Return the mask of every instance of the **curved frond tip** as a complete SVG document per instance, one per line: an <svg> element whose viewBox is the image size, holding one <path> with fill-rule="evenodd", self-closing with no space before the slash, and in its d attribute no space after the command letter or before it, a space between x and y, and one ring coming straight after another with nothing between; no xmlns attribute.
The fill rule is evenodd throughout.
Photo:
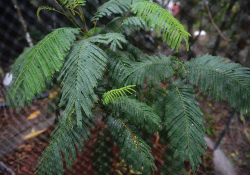
<svg viewBox="0 0 250 175"><path fill-rule="evenodd" d="M40 12L41 10L45 10L54 11L60 13L64 15L63 13L59 11L54 8L47 6L42 6L38 8L37 12L37 16L39 21L41 20L40 16Z"/></svg>
<svg viewBox="0 0 250 175"><path fill-rule="evenodd" d="M122 97L126 96L126 92L130 93L131 94L132 94L131 91L137 92L135 90L130 87L135 87L135 85L130 85L119 89L114 89L105 93L103 96L103 101L106 106L108 103L112 103L116 100L114 98L118 97Z"/></svg>
<svg viewBox="0 0 250 175"><path fill-rule="evenodd" d="M186 32L184 28L177 19L174 18L168 11L164 9L160 6L153 2L145 1L141 2L140 2L133 4L132 5L132 11L137 14L138 17L140 17L146 21L148 25L148 27L153 27L157 33L163 31L163 41L167 40L167 44L171 46L172 49L176 48L177 53L183 39L185 40L186 44L187 50L189 50L188 37L191 35L187 32Z"/></svg>
<svg viewBox="0 0 250 175"><path fill-rule="evenodd" d="M72 8L73 10L76 6L81 5L79 6L84 6L86 2L85 0L59 0L60 3L64 6L68 8Z"/></svg>

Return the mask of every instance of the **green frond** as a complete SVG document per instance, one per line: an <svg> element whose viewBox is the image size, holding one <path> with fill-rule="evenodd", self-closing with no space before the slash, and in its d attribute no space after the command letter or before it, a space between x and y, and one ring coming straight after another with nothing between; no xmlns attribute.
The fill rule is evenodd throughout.
<svg viewBox="0 0 250 175"><path fill-rule="evenodd" d="M167 40L167 44L171 46L172 49L176 48L177 53L178 49L181 44L182 40L184 39L186 43L187 50L189 50L188 37L191 35L187 32L186 32L184 28L177 19L174 18L168 11L164 9L160 6L153 2L145 1L141 2L140 2L132 4L132 11L137 14L137 16L143 19L147 22L148 26L149 27L153 27L155 30L155 32L161 32L163 29L163 41Z"/></svg>
<svg viewBox="0 0 250 175"><path fill-rule="evenodd" d="M161 168L161 172L165 174L166 175L186 175L186 173L184 163L184 159L180 157L176 157L175 155L176 155L174 150L171 146L167 145L167 146L164 153L165 158L164 156L162 159L165 163L166 164L162 167Z"/></svg>
<svg viewBox="0 0 250 175"><path fill-rule="evenodd" d="M133 57L136 58L134 59L138 61L141 60L141 57L144 56L143 52L138 48L132 45L132 44L127 43L122 45L123 46L123 50L127 51L129 54L133 55Z"/></svg>
<svg viewBox="0 0 250 175"><path fill-rule="evenodd" d="M100 48L94 44L92 44L87 38L86 40L82 40L74 44L70 52L67 56L67 60L64 65L62 69L60 77L57 79L62 79L62 95L61 100L59 106L60 107L67 103L67 106L62 117L62 121L66 122L67 118L71 113L71 112L75 110L77 115L77 124L80 128L81 124L82 109L88 118L91 114L91 109L93 106L93 101L97 102L98 99L93 90L98 84L98 79L101 79L107 63L107 56L105 52Z"/></svg>
<svg viewBox="0 0 250 175"><path fill-rule="evenodd" d="M126 124L121 120L119 119L115 119L111 116L109 116L107 120L107 123L110 129L111 134L113 135L113 139L117 142L120 149L120 158L126 160L127 164L132 166L132 169L136 172L140 171L143 175L146 174L150 174L151 170L153 171L157 168L156 167L154 163L154 159L150 152L151 152L151 149L144 140L140 137Z"/></svg>
<svg viewBox="0 0 250 175"><path fill-rule="evenodd" d="M117 45L122 49L122 46L120 42L126 43L127 42L125 38L125 36L120 33L109 33L105 34L101 34L91 37L87 39L86 40L86 41L94 43L100 43L107 44L111 44L110 47L111 50L116 51Z"/></svg>
<svg viewBox="0 0 250 175"><path fill-rule="evenodd" d="M147 32L148 28L145 22L145 21L140 18L136 17L128 17L124 19L124 21L122 17L117 17L105 25L105 26L102 30L102 32L114 32L120 24L120 26L118 30L116 32L120 33L124 33L128 34L134 31L136 31L142 29L146 30ZM123 20L123 22L121 21Z"/></svg>
<svg viewBox="0 0 250 175"><path fill-rule="evenodd" d="M135 99L127 98L129 97L125 97L123 98L115 98L115 100L113 103L113 109L114 113L118 116L121 112L121 111L125 113L125 116L127 120L133 124L134 124L139 128L144 128L149 132L155 132L162 129L161 128L160 122L161 124L161 119L154 111L151 107L144 103L142 103Z"/></svg>
<svg viewBox="0 0 250 175"><path fill-rule="evenodd" d="M129 33L133 31L137 31L138 30L143 29L147 31L148 30L147 25L144 20L138 17L126 17L121 26L117 31L117 32L122 33Z"/></svg>
<svg viewBox="0 0 250 175"><path fill-rule="evenodd" d="M206 147L206 143L204 139L205 134L204 119L201 112L199 107L199 103L195 100L196 96L194 93L194 89L189 85L185 85L183 81L177 80L170 84L167 95L166 108L166 116L167 118L164 125L165 125L168 132L168 136L171 141L171 145L175 151L175 156L180 157L185 159L189 159L192 166L194 172L196 168L201 162L201 156L204 152L201 146Z"/></svg>
<svg viewBox="0 0 250 175"><path fill-rule="evenodd" d="M92 162L95 172L96 175L105 175L110 174L111 166L112 166L112 162L110 157L114 157L114 155L112 151L112 147L113 145L109 137L111 137L111 135L108 130L107 132L106 130L103 132L99 132L97 141L96 141L94 149L93 161Z"/></svg>
<svg viewBox="0 0 250 175"><path fill-rule="evenodd" d="M18 91L23 90L27 99L31 101L34 95L41 93L45 85L44 76L48 80L50 80L52 75L57 71L59 71L62 66L64 61L64 57L66 56L66 52L70 49L73 42L76 39L75 34L79 34L79 29L67 28L61 28L55 30L47 36L41 41L29 52L28 56L24 60L24 64L14 84L15 88L13 93L14 99Z"/></svg>
<svg viewBox="0 0 250 175"><path fill-rule="evenodd" d="M114 103L115 102L115 98L119 97L123 97L126 96L126 92L130 94L132 94L132 92L130 91L137 92L133 89L131 88L136 86L134 85L128 85L130 86L126 86L119 89L114 89L105 93L103 96L103 101L104 105L106 105L110 103Z"/></svg>
<svg viewBox="0 0 250 175"><path fill-rule="evenodd" d="M161 87L157 87L153 89L149 89L149 93L148 94L144 96L147 100L146 103L152 107L156 114L163 120L165 119L166 101L166 89L165 89Z"/></svg>
<svg viewBox="0 0 250 175"><path fill-rule="evenodd" d="M93 27L95 28L91 28L88 32L88 34L84 35L83 39L85 39L89 38L90 35L91 37L95 35L100 33L102 30L102 28L98 27Z"/></svg>
<svg viewBox="0 0 250 175"><path fill-rule="evenodd" d="M114 51L109 51L107 52L108 56L108 73L110 78L110 82L111 82L118 87L121 87L122 85L122 74L123 76L126 72L127 66L128 68L131 64L131 60L128 56L128 52L119 51L113 52Z"/></svg>
<svg viewBox="0 0 250 175"><path fill-rule="evenodd" d="M174 74L174 70L171 66L171 61L170 57L167 57L161 54L160 55L160 59L156 56L151 56L145 55L144 54L145 58L144 60L140 62L136 62L131 65L131 67L127 68L127 72L124 78L125 85L130 84L141 85L143 84L146 77L147 77L147 81L149 86L158 84L160 81L164 81L168 78L172 78Z"/></svg>
<svg viewBox="0 0 250 175"><path fill-rule="evenodd" d="M62 123L63 122L58 123L56 128L52 133L50 137L50 143L44 151L38 161L38 163L36 167L37 171L36 170L36 175L63 174L63 164L62 153L65 159L67 169L72 170L71 159L75 162L76 160L76 152L75 147L77 148L78 152L78 153L82 154L82 149L84 146L84 141L88 141L88 136L90 133L88 126L92 127L92 123L85 123L84 127L80 128L77 127L75 120L73 120L73 127L70 125ZM75 116L71 117L75 119Z"/></svg>
<svg viewBox="0 0 250 175"><path fill-rule="evenodd" d="M79 6L84 6L86 2L85 0L59 0L60 3L64 6L68 8L72 8L73 10L76 6L81 5Z"/></svg>
<svg viewBox="0 0 250 175"><path fill-rule="evenodd" d="M40 15L40 11L42 10L46 10L53 11L63 14L63 13L59 11L54 8L47 6L42 6L38 8L37 12L37 16L39 21L41 20Z"/></svg>
<svg viewBox="0 0 250 175"><path fill-rule="evenodd" d="M110 16L112 14L119 14L121 15L125 12L123 11L128 11L130 9L131 3L141 2L142 1L147 1L145 0L132 0L134 1L126 0L110 0L98 8L96 14L95 12L95 16L92 19L92 21L94 21L98 20L104 16Z"/></svg>
<svg viewBox="0 0 250 175"><path fill-rule="evenodd" d="M223 58L210 56L211 55L197 56L197 58L192 60L184 66L187 72L186 77L188 82L192 84L198 86L199 84L199 89L204 93L208 92L208 94L212 96L215 100L227 100L228 104L233 108L237 105L238 110L245 114L250 114L250 68L241 67L240 64L233 63L229 63L230 61Z"/></svg>
<svg viewBox="0 0 250 175"><path fill-rule="evenodd" d="M22 108L26 106L31 103L27 98L24 93L24 87L22 84L19 88L19 92L17 93L13 96L15 88L15 83L17 79L18 76L23 69L24 63L25 60L34 46L32 47L26 48L20 56L18 57L13 65L10 73L12 74L12 80L10 84L7 88L7 93L6 97L7 101L7 105L12 107L16 107Z"/></svg>

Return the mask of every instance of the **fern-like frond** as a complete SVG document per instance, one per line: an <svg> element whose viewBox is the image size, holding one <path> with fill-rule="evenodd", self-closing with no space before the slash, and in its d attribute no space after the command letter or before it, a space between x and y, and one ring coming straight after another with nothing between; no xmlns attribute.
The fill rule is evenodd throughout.
<svg viewBox="0 0 250 175"><path fill-rule="evenodd" d="M226 100L231 107L235 108L236 104L238 109L244 114L250 114L250 102L249 104L250 96L250 68L241 67L240 64L233 63L229 63L230 61L223 58L210 56L209 54L204 56L197 56L197 58L190 61L185 67L187 73L186 76L188 82L195 85L199 85L199 89L204 93L208 92L208 94L212 96L215 100Z"/></svg>
<svg viewBox="0 0 250 175"><path fill-rule="evenodd" d="M199 107L199 103L195 99L196 95L194 94L194 90L192 86L186 85L180 80L176 80L170 84L167 95L166 108L166 114L167 120L165 121L165 125L168 132L168 136L171 141L171 144L175 151L177 157L181 157L185 159L189 159L192 166L194 172L196 168L201 162L201 156L204 152L201 146L206 147L206 143L204 139L205 134L204 119L201 112Z"/></svg>
<svg viewBox="0 0 250 175"><path fill-rule="evenodd" d="M111 135L108 130L107 132L106 130L103 132L99 132L97 141L96 142L94 150L93 160L92 162L94 170L96 175L106 175L110 174L111 166L112 166L112 162L110 157L114 157L114 155L112 151L112 143L109 137L111 137Z"/></svg>
<svg viewBox="0 0 250 175"><path fill-rule="evenodd" d="M143 52L138 48L132 45L132 44L127 43L122 45L123 46L123 50L127 51L129 54L133 55L133 57L136 58L134 59L138 61L141 60L141 57L144 56Z"/></svg>
<svg viewBox="0 0 250 175"><path fill-rule="evenodd" d="M93 44L87 40L81 40L73 45L72 49L68 55L67 60L64 65L62 69L61 74L59 78L63 77L62 82L63 87L62 88L62 95L61 100L59 106L60 107L67 103L67 106L62 117L62 121L66 122L67 118L71 113L71 112L75 110L77 115L77 125L81 127L81 123L82 109L88 118L91 114L91 109L93 106L93 102L99 100L95 94L93 89L98 85L98 79L101 79L106 66L107 60L107 56L105 52L100 48L94 44Z"/></svg>
<svg viewBox="0 0 250 175"><path fill-rule="evenodd" d="M54 11L60 13L64 15L63 13L59 11L54 8L47 6L42 6L38 8L37 12L37 16L39 21L41 20L40 16L40 12L41 10L45 10Z"/></svg>
<svg viewBox="0 0 250 175"><path fill-rule="evenodd" d="M160 122L161 124L161 119L154 111L151 107L144 103L139 102L138 100L129 98L128 97L124 97L122 98L115 98L115 100L113 103L113 109L116 115L118 116L121 112L121 111L125 113L125 116L128 121L135 125L139 128L144 128L149 132L155 132L162 129L161 128Z"/></svg>
<svg viewBox="0 0 250 175"><path fill-rule="evenodd" d="M189 50L188 37L191 35L187 32L186 32L184 28L177 19L174 18L168 11L164 9L160 6L153 2L145 1L144 2L140 2L132 4L132 11L137 14L137 16L143 19L147 22L148 26L148 27L152 27L154 28L156 32L161 32L163 29L163 41L167 40L167 44L171 46L172 49L176 48L177 53L178 49L181 44L182 40L184 39L186 43L187 50Z"/></svg>
<svg viewBox="0 0 250 175"><path fill-rule="evenodd" d="M171 61L170 57L167 57L161 54L160 55L160 59L156 56L149 56L145 55L146 58L141 62L136 62L131 65L132 66L127 69L127 73L124 77L125 85L132 84L138 85L142 85L144 83L145 77L147 77L147 81L149 86L158 84L160 81L164 81L168 78L169 78L173 77L174 73L174 71L172 67L171 66Z"/></svg>
<svg viewBox="0 0 250 175"><path fill-rule="evenodd" d="M28 100L32 100L32 97L36 94L41 93L43 88L45 87L45 83L44 78L45 77L50 80L55 71L59 71L63 64L66 53L71 47L72 43L76 39L75 34L79 34L79 29L67 28L61 28L55 30L48 35L33 48L29 53L26 59L24 59L24 64L14 85L15 89L13 93L14 97L21 88L25 93L25 95Z"/></svg>
<svg viewBox="0 0 250 175"><path fill-rule="evenodd" d="M73 10L76 6L81 5L79 6L84 6L86 2L85 0L59 0L60 3L64 6L68 8L72 8Z"/></svg>
<svg viewBox="0 0 250 175"><path fill-rule="evenodd" d="M132 92L130 91L137 92L133 89L131 88L136 86L134 85L128 85L130 86L126 86L119 89L114 89L105 93L103 96L103 101L104 105L106 105L110 103L114 103L115 99L115 98L119 97L123 97L126 96L126 92L129 92L127 93L132 94Z"/></svg>
<svg viewBox="0 0 250 175"><path fill-rule="evenodd" d="M121 78L126 72L127 66L128 68L131 64L131 60L129 56L128 58L128 52L119 51L113 52L114 51L109 51L107 52L108 56L108 72L110 79L111 82L119 88L122 82L122 78Z"/></svg>
<svg viewBox="0 0 250 175"><path fill-rule="evenodd" d="M151 152L151 149L144 140L140 137L126 124L121 120L119 119L115 119L111 116L109 116L107 120L107 123L110 129L111 134L113 135L113 139L117 142L120 149L120 155L121 159L124 159L128 165L132 165L132 169L136 172L140 171L143 174L148 174L156 169L156 167L154 163L154 159L150 152Z"/></svg>
<svg viewBox="0 0 250 175"><path fill-rule="evenodd" d="M17 79L18 76L23 69L24 63L25 60L34 46L32 47L26 48L20 56L18 57L13 65L10 73L12 74L12 80L10 84L7 88L7 105L12 107L16 107L22 108L28 105L31 101L28 100L24 93L24 88L22 84L19 88L19 92L17 93L13 96L13 95L15 88L15 83Z"/></svg>
<svg viewBox="0 0 250 175"><path fill-rule="evenodd" d="M136 17L127 17L123 22L121 25L121 26L117 31L117 32L122 33L128 33L133 31L137 31L138 30L143 29L147 31L147 26L145 22L145 21L140 18Z"/></svg>
<svg viewBox="0 0 250 175"><path fill-rule="evenodd" d="M94 21L98 20L104 16L110 16L112 14L119 14L121 15L125 12L123 11L128 11L130 9L131 3L141 2L142 1L147 1L145 0L132 0L134 1L126 0L110 0L98 8L96 14L95 12L95 16L92 19L92 21Z"/></svg>
<svg viewBox="0 0 250 175"><path fill-rule="evenodd" d="M117 45L122 49L122 46L120 42L126 43L127 42L125 38L125 36L120 33L109 33L105 34L101 34L91 37L87 39L86 40L86 41L94 43L100 43L107 44L111 44L110 47L111 50L116 51Z"/></svg>
<svg viewBox="0 0 250 175"><path fill-rule="evenodd" d="M165 119L165 114L166 106L165 108L166 102L166 89L162 88L160 84L159 87L151 88L150 88L147 90L143 90L141 94L141 98L144 99L142 98L146 99L146 103L153 108L153 109L158 116L163 120Z"/></svg>
<svg viewBox="0 0 250 175"><path fill-rule="evenodd" d="M62 123L63 122L58 123L56 128L53 132L50 137L50 143L44 151L38 161L38 163L36 167L37 168L36 175L63 174L63 161L61 153L63 154L66 162L66 165L67 169L71 170L72 169L71 160L76 161L76 152L75 147L77 148L78 152L78 153L82 154L82 149L84 146L84 141L88 140L88 136L90 133L88 127L88 126L92 127L92 123L85 123L84 127L80 128L77 127L75 120L73 120L73 126L69 125ZM75 119L75 116L71 117Z"/></svg>
<svg viewBox="0 0 250 175"><path fill-rule="evenodd" d="M161 168L161 172L166 175L186 175L186 172L184 166L184 159L176 156L175 151L173 148L168 145L167 146L166 150L165 148L164 156L167 156L162 158L162 159L165 163L166 164L162 167Z"/></svg>
<svg viewBox="0 0 250 175"><path fill-rule="evenodd" d="M124 19L124 21L122 17L116 17L111 21L102 29L102 33L107 32L114 32L116 29L116 32L120 33L124 33L129 34L131 32L136 31L142 29L146 30L147 32L148 28L145 22L145 21L140 18L136 17L128 17ZM123 20L123 22L121 21Z"/></svg>

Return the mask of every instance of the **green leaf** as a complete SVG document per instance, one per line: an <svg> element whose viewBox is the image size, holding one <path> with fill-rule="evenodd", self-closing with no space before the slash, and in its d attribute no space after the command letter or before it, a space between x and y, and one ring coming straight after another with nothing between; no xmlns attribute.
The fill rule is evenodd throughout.
<svg viewBox="0 0 250 175"><path fill-rule="evenodd" d="M15 88L13 92L14 99L18 91L23 90L27 99L31 101L34 95L40 94L45 86L45 82L44 77L48 80L50 80L52 75L56 72L60 70L63 64L67 51L70 49L73 42L76 39L75 34L79 34L79 29L67 28L61 28L55 30L47 36L41 41L32 49L24 60L24 64L14 84Z"/></svg>
<svg viewBox="0 0 250 175"><path fill-rule="evenodd" d="M183 39L185 40L186 44L187 50L189 50L188 37L191 36L188 32L186 32L184 28L177 19L174 18L168 11L164 9L160 6L153 2L145 1L142 2L140 2L132 4L132 11L137 14L137 17L139 17L143 19L147 22L148 27L153 27L155 30L155 32L161 32L163 28L163 41L167 40L167 44L171 46L172 49L176 48L177 53Z"/></svg>
<svg viewBox="0 0 250 175"><path fill-rule="evenodd" d="M92 19L92 21L94 21L98 20L104 16L110 16L112 14L119 14L121 15L125 12L123 11L128 11L130 8L131 3L137 3L135 2L146 1L144 0L132 0L134 1L126 0L110 0L98 8L96 13L95 14L95 15Z"/></svg>
<svg viewBox="0 0 250 175"><path fill-rule="evenodd" d="M196 86L200 85L199 88L205 95L206 91L210 95L216 100L226 100L231 107L235 108L237 103L238 110L245 114L250 114L250 102L249 104L250 98L250 68L241 67L241 65L234 63L230 63L229 64L230 60L225 60L224 58L216 57L209 55L202 56L197 56L197 58L192 60L185 65L187 82L188 82Z"/></svg>
<svg viewBox="0 0 250 175"><path fill-rule="evenodd" d="M166 164L162 167L161 168L161 172L167 175L185 175L187 174L185 170L184 161L185 160L181 157L176 157L175 154L176 156L174 149L169 145L167 145L167 146L164 153L164 157L162 159L165 163Z"/></svg>
<svg viewBox="0 0 250 175"><path fill-rule="evenodd" d="M112 151L112 143L109 137L111 137L111 134L107 131L102 132L103 130L99 132L97 140L95 145L93 159L92 163L94 168L95 172L96 175L105 175L110 174L111 167L113 162L110 160L113 160L109 157L114 157L114 155Z"/></svg>
<svg viewBox="0 0 250 175"><path fill-rule="evenodd" d="M120 111L122 110L125 114L126 119L130 122L134 124L139 128L144 128L149 132L155 132L159 130L161 130L161 124L160 126L161 121L160 117L155 113L153 109L144 103L142 103L137 100L128 98L129 97L126 97L122 98L115 98L115 100L113 104L113 109L116 115L119 115Z"/></svg>
<svg viewBox="0 0 250 175"><path fill-rule="evenodd" d="M161 54L160 55L160 59L156 56L149 56L145 55L145 59L142 61L133 63L127 70L127 72L124 78L125 85L132 84L138 85L142 85L143 84L146 77L147 77L147 81L149 85L149 86L158 84L160 81L164 81L168 78L172 78L174 74L174 70L171 66L171 61L170 57L167 57Z"/></svg>
<svg viewBox="0 0 250 175"><path fill-rule="evenodd" d="M114 51L109 51L107 52L108 56L108 67L107 67L109 71L108 72L110 80L110 82L111 82L118 87L122 87L122 74L123 76L126 72L127 66L128 68L131 64L132 63L130 58L128 54L130 53L126 52L120 51L112 52Z"/></svg>
<svg viewBox="0 0 250 175"><path fill-rule="evenodd" d="M81 5L79 6L84 6L86 2L85 0L59 0L60 3L64 6L68 8L72 8L73 10L76 6Z"/></svg>
<svg viewBox="0 0 250 175"><path fill-rule="evenodd" d="M27 57L34 46L32 47L26 48L23 52L16 60L12 67L11 71L12 77L13 77L11 82L7 88L7 105L13 107L17 106L18 108L22 108L26 106L27 104L31 104L29 100L27 98L24 93L24 89L23 85L19 87L19 89L20 91L13 96L15 88L15 83L19 74L20 74L23 69L24 63L24 61Z"/></svg>
<svg viewBox="0 0 250 175"><path fill-rule="evenodd" d="M154 159L150 152L151 152L151 149L142 138L138 136L135 132L131 130L132 129L121 120L119 119L115 119L111 116L109 116L107 120L107 123L110 129L111 134L113 135L113 139L117 142L120 149L120 155L121 159L125 159L128 165L132 165L132 169L136 172L140 171L143 174L148 174L156 169L156 167L154 163Z"/></svg>
<svg viewBox="0 0 250 175"><path fill-rule="evenodd" d="M92 127L94 126L83 118L83 121L87 123L82 128L78 128L76 124L75 117L75 115L73 115L73 125L68 125L61 122L57 124L56 128L52 133L50 137L50 143L44 151L39 159L36 167L37 171L36 170L36 175L43 174L41 175L54 174L63 174L63 162L62 155L63 153L66 163L66 165L67 169L72 170L71 159L75 162L76 160L76 149L75 151L76 147L81 155L82 151L83 146L84 148L84 141L88 141L88 136L90 133L87 126Z"/></svg>
<svg viewBox="0 0 250 175"><path fill-rule="evenodd" d="M94 43L98 42L96 43L110 44L111 42L110 48L111 50L116 51L117 45L122 49L122 45L121 45L120 41L124 43L126 43L127 42L124 35L123 35L119 33L109 33L105 34L100 34L87 39L86 41Z"/></svg>
<svg viewBox="0 0 250 175"><path fill-rule="evenodd" d="M180 157L185 159L189 159L192 166L194 172L196 168L196 164L199 168L199 164L201 164L201 156L204 152L201 146L206 147L206 143L204 139L205 134L204 119L201 112L199 108L199 103L195 99L196 95L194 94L194 90L192 86L186 85L180 80L176 80L170 84L167 95L166 108L166 114L167 120L165 121L165 125L168 132L168 136L171 141L171 145L175 150L175 156Z"/></svg>
<svg viewBox="0 0 250 175"><path fill-rule="evenodd" d="M93 90L98 84L98 79L101 79L107 63L107 56L105 52L97 46L93 44L87 39L86 40L82 40L74 44L70 52L67 57L67 61L62 69L60 77L57 79L62 79L62 95L59 106L60 107L67 103L67 105L62 118L63 121L66 122L68 117L71 113L71 112L75 110L78 118L77 123L78 126L81 126L82 109L88 118L92 114L91 109L93 106L93 101L97 102L98 99Z"/></svg>
<svg viewBox="0 0 250 175"><path fill-rule="evenodd" d="M132 92L130 91L137 92L133 89L131 88L135 86L136 85L128 85L130 86L126 86L119 89L114 89L105 93L103 96L103 101L104 105L106 105L110 103L114 103L115 99L115 98L120 97L122 97L126 96L126 92L132 94Z"/></svg>

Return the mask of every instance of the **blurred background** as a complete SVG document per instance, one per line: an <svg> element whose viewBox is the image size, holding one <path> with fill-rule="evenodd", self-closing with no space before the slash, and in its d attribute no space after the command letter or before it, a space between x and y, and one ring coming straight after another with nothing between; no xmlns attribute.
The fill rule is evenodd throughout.
<svg viewBox="0 0 250 175"><path fill-rule="evenodd" d="M50 90L42 95L42 97L33 101L32 106L28 107L17 112L13 109L6 107L5 102L5 88L9 81L8 74L14 61L23 51L27 47L34 45L43 38L55 28L71 26L74 27L67 18L53 11L48 11L44 10L40 12L41 20L40 22L37 17L37 9L41 6L50 6L59 9L53 0L0 0L0 47L0 175L11 174L16 174L25 175L34 174L36 162L42 152L49 143L49 135L53 131L56 118L57 109L56 105L59 99L57 84L52 84ZM159 34L152 31L138 31L127 36L128 41L140 48L144 52L151 55L161 53L167 55L177 56L180 60L185 61L200 55L209 53L215 56L220 56L250 68L250 0L211 0L207 1L203 0L150 0L157 3L174 15L184 26L191 35L189 41L190 49L187 53L184 45L182 45L178 53L170 48L166 43L163 43ZM244 175L250 175L250 132L249 117L243 116L239 113L236 113L221 143L220 147L234 168L237 174ZM197 90L196 92L199 96L200 106L206 121L206 133L213 143L217 141L233 110L227 106L225 102L215 102L209 97L203 95ZM83 154L78 156L78 161L73 164L73 170L71 173L65 169L65 174L94 174L92 164L93 149L100 126L96 125L95 129L91 130L92 134L84 149ZM215 174L213 155L213 150L209 147L205 154L202 158L203 164L194 174ZM88 0L84 9L87 25L91 28L95 25L90 21L99 6L108 0ZM119 160L119 150L114 145L113 150L115 156L113 160L113 166L110 174L135 174L127 170L125 165ZM155 158L157 167L162 166L161 156L164 149L157 145L153 151ZM116 16L112 16L101 19L97 26L101 27ZM189 173L190 165L186 162L186 169ZM152 140L156 139L156 135L152 135Z"/></svg>

